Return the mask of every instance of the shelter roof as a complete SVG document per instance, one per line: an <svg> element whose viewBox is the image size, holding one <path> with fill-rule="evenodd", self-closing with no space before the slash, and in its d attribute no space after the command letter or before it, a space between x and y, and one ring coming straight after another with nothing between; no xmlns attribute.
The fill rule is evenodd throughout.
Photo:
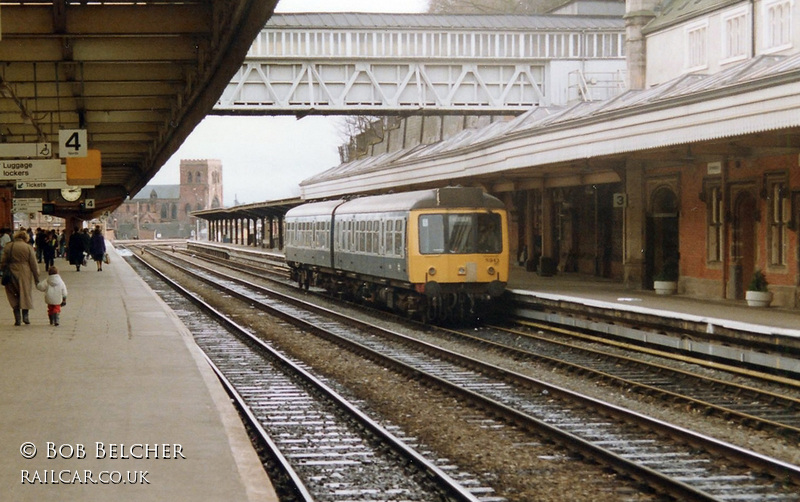
<svg viewBox="0 0 800 502"><path fill-rule="evenodd" d="M218 208L195 211L190 214L193 216L210 221L214 221L240 217L244 217L257 218L282 216L291 208L304 203L303 199L297 198L286 199L241 205L228 208Z"/></svg>
<svg viewBox="0 0 800 502"><path fill-rule="evenodd" d="M703 135L711 139L800 127L800 117L797 113L796 89L800 88L800 54L792 56L760 56L713 75L688 74L649 89L628 91L610 100L595 102L581 102L569 107L535 108L507 122L496 122L484 128L467 130L443 141L361 159L336 167L300 182L304 197L308 199L341 195L358 186L362 191L399 187L411 182L409 176L396 174L413 172L416 179L432 181L440 176L452 180L456 172L463 177L470 171L485 174L511 168L560 162L583 161L601 154L614 155L699 141ZM765 99L772 99L776 108L767 109ZM784 95L795 96L792 107L788 103ZM748 106L747 116L740 110L736 106ZM752 101L762 105L746 105Z"/></svg>

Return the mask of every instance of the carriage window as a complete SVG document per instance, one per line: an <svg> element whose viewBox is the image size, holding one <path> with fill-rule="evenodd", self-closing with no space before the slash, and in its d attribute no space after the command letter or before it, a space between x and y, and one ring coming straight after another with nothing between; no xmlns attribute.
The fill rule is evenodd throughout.
<svg viewBox="0 0 800 502"><path fill-rule="evenodd" d="M357 251L363 253L366 249L366 222L360 220L357 224Z"/></svg>
<svg viewBox="0 0 800 502"><path fill-rule="evenodd" d="M372 252L376 254L380 254L380 221L373 221L372 224L371 238L372 246Z"/></svg>
<svg viewBox="0 0 800 502"><path fill-rule="evenodd" d="M404 257L404 236L404 220L397 220L395 228L394 251L394 255L400 257Z"/></svg>
<svg viewBox="0 0 800 502"><path fill-rule="evenodd" d="M425 254L436 254L445 252L444 239L444 215L421 215L419 221L419 245L420 253Z"/></svg>
<svg viewBox="0 0 800 502"><path fill-rule="evenodd" d="M499 214L491 213L481 213L476 215L478 232L477 253L498 253L502 252L502 237L501 218Z"/></svg>

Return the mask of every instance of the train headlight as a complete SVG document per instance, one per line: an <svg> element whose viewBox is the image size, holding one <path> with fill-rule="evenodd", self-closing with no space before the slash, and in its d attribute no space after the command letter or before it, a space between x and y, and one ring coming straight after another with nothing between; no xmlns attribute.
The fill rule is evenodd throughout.
<svg viewBox="0 0 800 502"><path fill-rule="evenodd" d="M437 271L436 271L435 267L430 267L428 270L428 275L431 276L435 276Z"/></svg>
<svg viewBox="0 0 800 502"><path fill-rule="evenodd" d="M458 274L459 276L463 276L466 275L467 272L465 267L459 267L458 270Z"/></svg>
<svg viewBox="0 0 800 502"><path fill-rule="evenodd" d="M491 266L487 269L488 276L494 276L496 272L495 268Z"/></svg>

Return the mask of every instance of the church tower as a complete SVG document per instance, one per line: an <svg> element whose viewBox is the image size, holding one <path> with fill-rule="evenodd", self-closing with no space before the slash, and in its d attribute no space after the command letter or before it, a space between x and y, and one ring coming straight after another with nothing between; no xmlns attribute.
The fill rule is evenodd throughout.
<svg viewBox="0 0 800 502"><path fill-rule="evenodd" d="M187 216L192 211L223 207L223 196L222 165L220 160L214 159L190 160L181 160L180 167L180 212Z"/></svg>

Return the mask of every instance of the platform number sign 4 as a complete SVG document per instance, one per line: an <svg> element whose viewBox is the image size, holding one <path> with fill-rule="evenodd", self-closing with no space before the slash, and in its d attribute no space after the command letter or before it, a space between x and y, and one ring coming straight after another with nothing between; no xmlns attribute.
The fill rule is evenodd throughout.
<svg viewBox="0 0 800 502"><path fill-rule="evenodd" d="M87 156L87 134L86 129L64 129L59 131L59 158L75 158Z"/></svg>

